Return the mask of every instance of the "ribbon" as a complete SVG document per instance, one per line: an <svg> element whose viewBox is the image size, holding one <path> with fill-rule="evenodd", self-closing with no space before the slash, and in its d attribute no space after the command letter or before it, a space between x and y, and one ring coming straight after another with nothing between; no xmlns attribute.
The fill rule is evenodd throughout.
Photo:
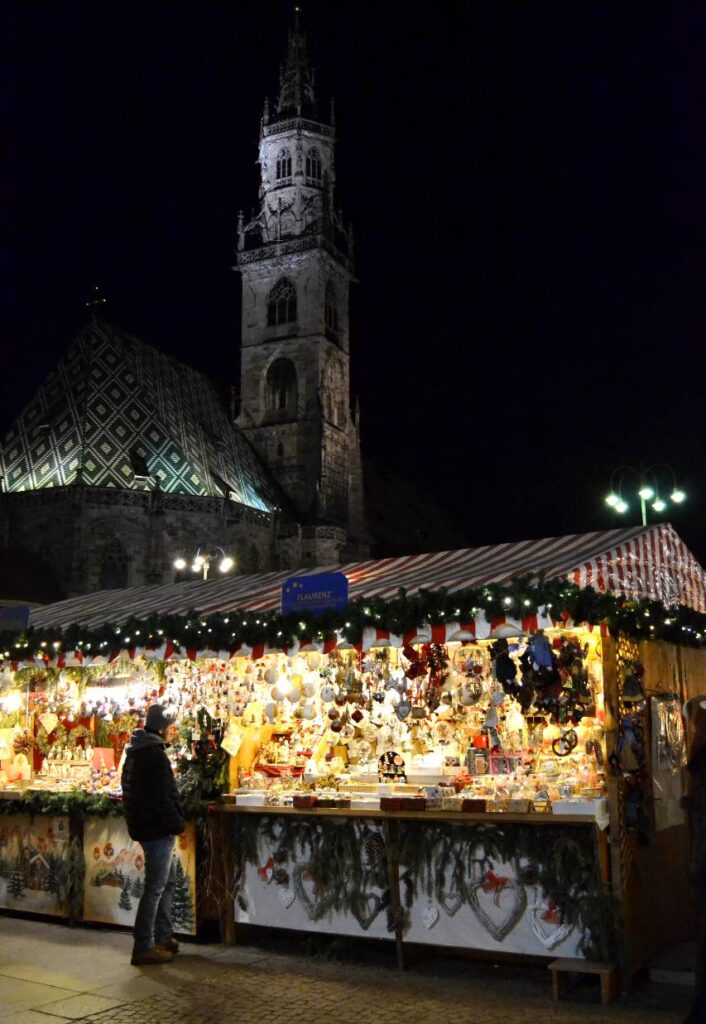
<svg viewBox="0 0 706 1024"><path fill-rule="evenodd" d="M558 925L561 923L561 918L555 906L554 902L550 900L545 912L541 914L542 920Z"/></svg>
<svg viewBox="0 0 706 1024"><path fill-rule="evenodd" d="M489 869L486 873L482 888L484 892L493 894L493 900L496 905L499 905L500 897L502 891L509 881L508 877L495 875L493 871Z"/></svg>
<svg viewBox="0 0 706 1024"><path fill-rule="evenodd" d="M271 855L266 864L258 869L258 874L263 882L270 882L274 868L274 860Z"/></svg>

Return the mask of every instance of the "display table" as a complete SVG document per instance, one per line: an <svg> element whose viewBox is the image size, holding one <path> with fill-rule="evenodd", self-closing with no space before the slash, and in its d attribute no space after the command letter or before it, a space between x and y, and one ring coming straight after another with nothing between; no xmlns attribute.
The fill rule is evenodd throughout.
<svg viewBox="0 0 706 1024"><path fill-rule="evenodd" d="M396 941L398 961L402 967L405 942L525 957L577 957L606 955L608 936L605 889L609 878L607 833L598 828L594 817L532 813L479 814L444 811L417 812L245 806L218 804L210 810L225 895L221 923L223 940L232 943L246 926L262 926Z"/></svg>

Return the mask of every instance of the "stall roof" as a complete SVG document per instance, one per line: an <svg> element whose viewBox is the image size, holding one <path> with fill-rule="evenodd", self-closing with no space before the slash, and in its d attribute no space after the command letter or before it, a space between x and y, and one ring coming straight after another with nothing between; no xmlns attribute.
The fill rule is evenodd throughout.
<svg viewBox="0 0 706 1024"><path fill-rule="evenodd" d="M122 621L131 616L146 617L152 614L184 614L192 609L203 614L237 609L272 610L279 609L282 583L291 576L340 571L348 577L350 598L393 597L402 586L410 595L422 589L457 591L490 583L504 583L525 575L564 579L602 591L661 600L668 605L681 604L706 612L706 575L669 523L651 526L591 533L465 549L317 567L295 573L286 571L93 593L32 610L30 622L34 628L62 628L76 622L92 629L108 621Z"/></svg>

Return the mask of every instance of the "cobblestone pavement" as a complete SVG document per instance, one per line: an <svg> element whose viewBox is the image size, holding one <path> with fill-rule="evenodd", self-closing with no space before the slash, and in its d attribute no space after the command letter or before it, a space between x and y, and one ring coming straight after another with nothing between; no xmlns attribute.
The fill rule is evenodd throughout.
<svg viewBox="0 0 706 1024"><path fill-rule="evenodd" d="M329 1021L333 1024L515 1024L577 1024L580 1020L597 1024L620 1021L635 1024L672 1024L682 1020L689 1001L689 990L667 986L649 986L632 992L617 1004L606 1007L600 1005L597 979L589 978L558 1005L552 1001L550 976L546 968L531 968L429 958L401 973L384 954L370 964L294 953L271 955L264 947L229 950L211 960L196 984L176 985L167 993L156 994L90 1018L91 1024L150 1024L159 1020L176 1024L212 1024L216 1021L243 1024L302 1024ZM182 963L199 955L197 947L185 948ZM166 969L151 968L151 976ZM175 964L165 970L176 971Z"/></svg>
<svg viewBox="0 0 706 1024"><path fill-rule="evenodd" d="M376 946L350 945L339 940L293 941L234 947L185 943L173 963L162 967L129 967L130 937L124 933L15 920L0 918L0 1014L4 1024L58 1024L74 1019L86 1024L305 1024L319 1021L334 1024L466 1024L562 1024L624 1022L628 1024L678 1024L684 1017L690 990L673 986L649 986L633 991L620 1002L606 1007L600 1006L597 979L587 979L558 1004L552 1001L549 972L545 968L497 964L425 955L400 973L390 951Z"/></svg>

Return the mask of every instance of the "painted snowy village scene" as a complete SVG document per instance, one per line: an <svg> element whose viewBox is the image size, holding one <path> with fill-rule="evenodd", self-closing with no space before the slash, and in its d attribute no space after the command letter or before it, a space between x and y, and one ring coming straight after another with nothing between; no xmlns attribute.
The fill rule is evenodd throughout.
<svg viewBox="0 0 706 1024"><path fill-rule="evenodd" d="M144 856L141 846L130 839L123 820L113 818L108 821L90 818L85 822L84 839L84 854L86 865L86 881L84 893L84 920L132 926L144 884ZM188 826L186 831L177 840L177 874L172 913L175 931L182 934L195 934L195 847L193 826Z"/></svg>
<svg viewBox="0 0 706 1024"><path fill-rule="evenodd" d="M67 817L45 818L33 818L28 815L0 815L0 906L14 910L22 910L51 915L64 915L66 911L62 889L62 871L69 840L69 825Z"/></svg>

